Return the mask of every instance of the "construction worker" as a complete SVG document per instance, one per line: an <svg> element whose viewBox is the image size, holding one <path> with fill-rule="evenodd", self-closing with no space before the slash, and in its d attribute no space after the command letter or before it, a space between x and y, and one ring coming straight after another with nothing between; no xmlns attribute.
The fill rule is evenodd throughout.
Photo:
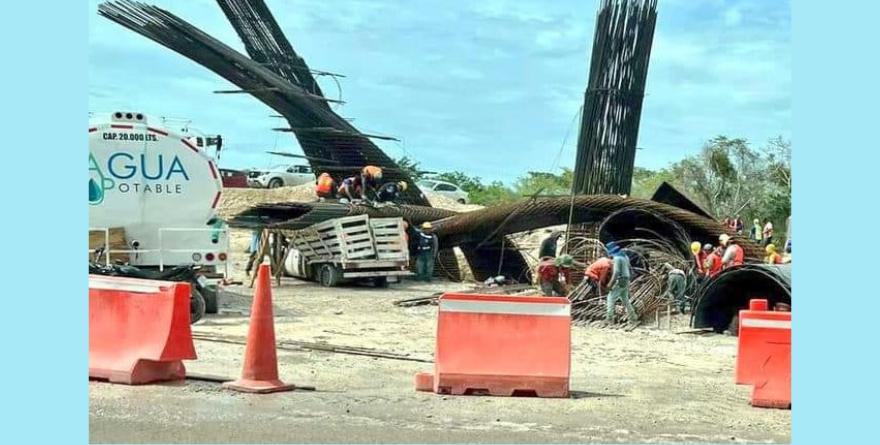
<svg viewBox="0 0 880 445"><path fill-rule="evenodd" d="M727 234L721 234L719 238L720 245L725 249L722 258L722 268L727 269L733 267L742 265L744 262L744 251L742 247L738 245L738 243Z"/></svg>
<svg viewBox="0 0 880 445"><path fill-rule="evenodd" d="M375 193L380 184L383 176L383 172L381 168L373 165L366 165L361 171L360 175L361 195L361 199L367 199L366 194L368 190Z"/></svg>
<svg viewBox="0 0 880 445"><path fill-rule="evenodd" d="M668 263L664 263L664 268L667 274L667 286L664 294L664 298L677 305L679 313L683 314L685 313L686 305L685 292L687 281L686 275L684 271L675 267Z"/></svg>
<svg viewBox="0 0 880 445"><path fill-rule="evenodd" d="M545 239L541 241L539 248L539 258L546 257L555 257L557 251L558 245L558 241L561 236L565 234L566 231L558 230L550 233Z"/></svg>
<svg viewBox="0 0 880 445"><path fill-rule="evenodd" d="M363 190L360 176L353 176L344 179L338 188L337 193L340 199L340 202L352 202L358 199L363 199Z"/></svg>
<svg viewBox="0 0 880 445"><path fill-rule="evenodd" d="M765 224L762 231L763 239L764 246L765 246L773 242L773 225L769 218L765 218Z"/></svg>
<svg viewBox="0 0 880 445"><path fill-rule="evenodd" d="M705 275L703 264L705 260L708 255L708 252L704 252L699 241L693 241L690 246L694 261L696 262L695 273L699 276Z"/></svg>
<svg viewBox="0 0 880 445"><path fill-rule="evenodd" d="M393 202L399 199L401 194L407 190L407 184L404 180L396 183L392 182L389 182L382 185L377 192L377 202Z"/></svg>
<svg viewBox="0 0 880 445"><path fill-rule="evenodd" d="M710 244L707 243L703 249L709 252L704 263L705 276L709 278L714 278L722 269L722 247L720 246L714 247Z"/></svg>
<svg viewBox="0 0 880 445"><path fill-rule="evenodd" d="M609 242L606 246L608 252L613 258L612 276L610 280L610 291L607 296L606 305L606 314L605 321L612 324L615 310L615 303L619 300L625 307L629 323L635 325L639 322L638 316L630 300L629 287L631 277L630 260L623 250L615 242Z"/></svg>
<svg viewBox="0 0 880 445"><path fill-rule="evenodd" d="M567 285L571 283L571 269L574 263L573 258L569 255L562 255L557 258L547 256L542 258L537 267L536 271L537 279L543 295L548 296L567 296ZM564 280L564 284L561 280L560 279Z"/></svg>
<svg viewBox="0 0 880 445"><path fill-rule="evenodd" d="M336 186L335 181L328 173L324 172L317 178L315 191L320 201L324 201L326 199L331 199L335 198Z"/></svg>
<svg viewBox="0 0 880 445"><path fill-rule="evenodd" d="M759 218L755 218L753 221L753 226L750 231L750 239L754 240L756 243L761 244L762 240L762 229Z"/></svg>
<svg viewBox="0 0 880 445"><path fill-rule="evenodd" d="M765 248L765 252L768 254L765 258L765 263L770 264L783 264L783 259L781 255L777 253L775 244L770 243Z"/></svg>
<svg viewBox="0 0 880 445"><path fill-rule="evenodd" d="M435 258L439 249L437 236L433 232L433 225L429 222L424 222L421 226L421 230L418 230L416 236L416 269L417 279L426 282L430 282L433 274Z"/></svg>
<svg viewBox="0 0 880 445"><path fill-rule="evenodd" d="M611 272L613 268L613 262L611 256L605 256L598 259L589 265L585 271L585 279L589 280L590 284L597 289L598 295L602 295L604 289L607 289L611 276Z"/></svg>

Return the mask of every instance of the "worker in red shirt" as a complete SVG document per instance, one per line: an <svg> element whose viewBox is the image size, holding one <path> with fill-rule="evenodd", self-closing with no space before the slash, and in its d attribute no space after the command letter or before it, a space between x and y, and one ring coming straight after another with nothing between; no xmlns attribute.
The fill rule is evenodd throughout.
<svg viewBox="0 0 880 445"><path fill-rule="evenodd" d="M701 244L697 241L691 242L691 249L694 261L696 266L695 271L696 275L701 276L705 275L703 264L704 264L705 260L709 253L701 248Z"/></svg>
<svg viewBox="0 0 880 445"><path fill-rule="evenodd" d="M704 250L708 248L712 251L707 256L704 262L704 269L705 273L708 278L714 278L722 269L722 246L713 247L709 244L705 245Z"/></svg>
<svg viewBox="0 0 880 445"><path fill-rule="evenodd" d="M543 257L540 261L537 267L536 272L538 283L544 296L567 296L567 286L571 283L571 269L574 263L573 258L569 255L563 255L557 258L549 257ZM564 284L561 280L564 280Z"/></svg>
<svg viewBox="0 0 880 445"><path fill-rule="evenodd" d="M725 248L722 258L722 265L724 269L739 266L744 263L744 250L736 241L726 234L719 235L719 241L721 246Z"/></svg>
<svg viewBox="0 0 880 445"><path fill-rule="evenodd" d="M602 257L590 264L585 271L584 275L593 287L597 289L599 295L601 296L603 292L610 280L611 273L613 266L613 260L609 257Z"/></svg>

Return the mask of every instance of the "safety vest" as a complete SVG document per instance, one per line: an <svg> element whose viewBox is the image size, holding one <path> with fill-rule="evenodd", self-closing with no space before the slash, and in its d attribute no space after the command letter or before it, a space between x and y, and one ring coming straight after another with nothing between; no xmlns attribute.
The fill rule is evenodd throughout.
<svg viewBox="0 0 880 445"><path fill-rule="evenodd" d="M327 194L331 192L335 182L331 176L326 173L322 173L318 178L316 186L316 193L320 195Z"/></svg>
<svg viewBox="0 0 880 445"><path fill-rule="evenodd" d="M434 246L434 236L431 234L427 234L419 231L419 236L417 240L417 251L423 252L433 250Z"/></svg>
<svg viewBox="0 0 880 445"><path fill-rule="evenodd" d="M721 257L717 254L713 252L706 259L704 263L704 269L710 277L714 277L716 275L720 272L722 268Z"/></svg>
<svg viewBox="0 0 880 445"><path fill-rule="evenodd" d="M738 244L733 244L732 246L734 250L734 257L733 262L731 267L735 266L739 266L744 264L744 249Z"/></svg>

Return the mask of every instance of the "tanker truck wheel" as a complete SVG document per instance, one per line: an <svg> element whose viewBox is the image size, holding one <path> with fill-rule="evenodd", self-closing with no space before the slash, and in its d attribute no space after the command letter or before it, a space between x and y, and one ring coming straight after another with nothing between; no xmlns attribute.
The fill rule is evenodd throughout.
<svg viewBox="0 0 880 445"><path fill-rule="evenodd" d="M270 189L282 187L284 184L282 179L278 178L274 178L269 181L268 186Z"/></svg>
<svg viewBox="0 0 880 445"><path fill-rule="evenodd" d="M199 291L202 295L205 301L205 312L208 314L214 314L218 313L218 291L216 287L211 286L203 288Z"/></svg>
<svg viewBox="0 0 880 445"><path fill-rule="evenodd" d="M339 283L340 279L340 273L337 267L331 264L325 264L320 267L319 272L319 278L320 284L324 287L334 287Z"/></svg>
<svg viewBox="0 0 880 445"><path fill-rule="evenodd" d="M206 304L204 298L194 285L191 289L190 314L191 318L191 324L193 324L200 320L205 314L206 308Z"/></svg>

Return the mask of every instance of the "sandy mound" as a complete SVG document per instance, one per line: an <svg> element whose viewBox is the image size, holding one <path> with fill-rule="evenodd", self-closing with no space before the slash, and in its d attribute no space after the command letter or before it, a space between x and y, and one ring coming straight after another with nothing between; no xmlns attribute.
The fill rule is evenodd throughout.
<svg viewBox="0 0 880 445"><path fill-rule="evenodd" d="M465 212L482 209L485 207L481 205L471 204L461 204L448 197L439 194L427 192L423 193L433 207L460 212Z"/></svg>
<svg viewBox="0 0 880 445"><path fill-rule="evenodd" d="M310 183L297 186L271 189L243 188L225 188L221 196L221 201L218 208L218 213L222 218L227 219L257 204L268 202L304 202L315 201L317 198L314 191L314 184Z"/></svg>

